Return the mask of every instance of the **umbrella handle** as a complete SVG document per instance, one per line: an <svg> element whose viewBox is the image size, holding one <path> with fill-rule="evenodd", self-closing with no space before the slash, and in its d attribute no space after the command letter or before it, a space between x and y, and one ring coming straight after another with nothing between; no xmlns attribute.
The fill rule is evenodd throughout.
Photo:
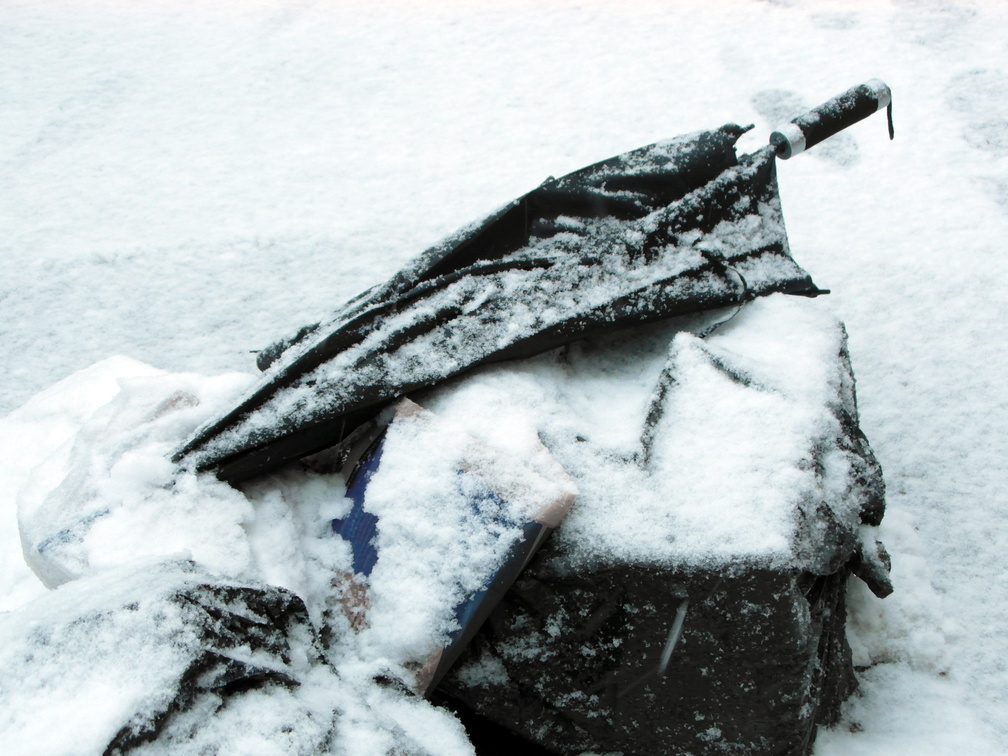
<svg viewBox="0 0 1008 756"><path fill-rule="evenodd" d="M802 152L883 108L888 108L889 138L893 138L891 91L881 79L872 79L862 84L854 87L793 120L770 136L770 143L780 158L787 159Z"/></svg>

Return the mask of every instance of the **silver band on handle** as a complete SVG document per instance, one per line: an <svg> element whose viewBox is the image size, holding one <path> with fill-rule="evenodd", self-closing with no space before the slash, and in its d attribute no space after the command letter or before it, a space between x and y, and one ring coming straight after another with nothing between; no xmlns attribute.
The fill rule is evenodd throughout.
<svg viewBox="0 0 1008 756"><path fill-rule="evenodd" d="M787 159L802 152L806 149L806 141L804 133L798 125L794 123L788 123L779 130L772 133L770 137L770 143L774 146L778 156L783 159Z"/></svg>

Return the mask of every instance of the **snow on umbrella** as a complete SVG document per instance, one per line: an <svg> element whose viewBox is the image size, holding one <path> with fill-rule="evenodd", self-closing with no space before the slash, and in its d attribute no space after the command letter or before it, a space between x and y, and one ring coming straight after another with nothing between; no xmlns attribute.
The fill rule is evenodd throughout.
<svg viewBox="0 0 1008 756"><path fill-rule="evenodd" d="M241 481L344 441L394 400L485 363L533 355L580 338L677 315L730 306L773 292L813 295L821 292L790 255L776 180L775 158L793 155L889 103L888 89L878 79L853 89L775 133L771 145L748 155L736 156L735 143L748 129L732 124L650 145L553 179L425 252L386 282L350 300L325 321L301 329L293 338L265 350L258 361L265 377L233 410L203 426L175 455L176 461L201 469L214 469L222 480Z"/></svg>

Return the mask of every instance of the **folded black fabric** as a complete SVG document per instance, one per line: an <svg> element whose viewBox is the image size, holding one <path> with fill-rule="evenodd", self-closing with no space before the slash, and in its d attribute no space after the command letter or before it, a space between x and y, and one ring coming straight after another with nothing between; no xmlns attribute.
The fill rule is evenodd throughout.
<svg viewBox="0 0 1008 756"><path fill-rule="evenodd" d="M629 152L546 183L424 253L385 283L344 304L329 320L302 328L294 337L264 351L259 363L268 370L263 379L234 409L204 426L174 456L186 466L215 470L221 479L236 481L251 477L340 442L397 398L448 379L475 365L536 354L580 338L682 314L733 305L772 292L817 293L809 275L791 259L780 206L772 147L737 159L734 144L746 129L730 124L719 129L685 136Z"/></svg>

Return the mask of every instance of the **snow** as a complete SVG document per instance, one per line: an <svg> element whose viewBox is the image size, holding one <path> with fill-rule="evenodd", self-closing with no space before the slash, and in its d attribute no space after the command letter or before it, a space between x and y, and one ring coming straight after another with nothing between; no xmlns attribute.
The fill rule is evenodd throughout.
<svg viewBox="0 0 1008 756"><path fill-rule="evenodd" d="M437 662L459 627L455 610L470 596L488 586L529 523L540 520L542 512L558 505L568 509L576 491L562 469L552 469L551 479L535 469L538 456L550 459L544 448L530 455L508 453L475 441L459 424L449 422L404 401L382 440L380 464L368 483L362 507L378 518L374 546L379 558L366 582L366 629L360 633L358 658L386 665L414 689L425 690L431 679L415 671L418 684L412 684L408 663L423 667ZM508 434L514 451L515 434Z"/></svg>
<svg viewBox="0 0 1008 756"><path fill-rule="evenodd" d="M194 669L199 676L193 683L213 700L217 686L211 680L217 672L205 662L206 612L201 604L175 600L175 595L198 596L208 581L230 588L258 587L225 582L201 572L188 562L153 564L140 559L127 567L109 570L98 576L81 579L0 618L4 675L0 695L5 703L2 725L6 753L20 754L101 753L122 729L142 730L147 717L168 710L184 675ZM222 732L242 732L235 753L258 740L276 743L280 727L269 733L276 720L299 723L297 731L288 735L286 752L310 754L318 743L326 743L336 708L334 697L313 712L311 708L312 696L306 692L299 695L273 695L264 703L256 691L221 709L222 726L199 728L199 737L191 741L186 730L186 718L201 724L214 715L214 701L201 701L177 723L172 752L197 753ZM214 650L234 663L300 677L312 651L290 638L289 658L248 647L229 648L222 632ZM328 682L318 679L304 675L306 685L334 687L335 676L330 670ZM229 618L215 617L222 625ZM251 613L247 605L237 611ZM272 709L272 720L263 715Z"/></svg>
<svg viewBox="0 0 1008 756"><path fill-rule="evenodd" d="M852 644L869 668L839 728L820 735L815 754L1003 753L1008 747L1008 671L1003 628L1008 620L1005 376L1008 366L999 336L1008 308L998 266L1008 232L1008 13L995 4L964 0L876 3L726 1L720 4L560 2L545 7L522 0L406 5L163 2L145 5L10 2L0 8L0 162L2 343L0 449L0 610L21 611L48 592L22 559L13 499L43 461L51 472L71 463L68 443L119 390L117 378L252 370L252 351L310 321L388 275L440 237L553 176L662 138L731 121L757 124L740 145L754 151L784 119L875 75L893 88L896 141L888 142L881 114L778 167L791 248L798 262L833 294L821 304L846 323L858 386L861 422L886 472L889 511L880 533L893 555L896 593L882 601L861 594L853 610ZM321 494L292 507L266 495L248 526L262 579L290 587L321 613L324 587L316 581L339 560L310 529L332 515ZM380 753L405 731L440 753L466 752L458 726L420 703L368 685L344 668L339 743L349 753ZM630 400L612 391L605 408L581 399L582 410L619 418ZM120 353L157 369L121 358L114 370L87 367ZM147 467L117 470L128 480L156 478ZM98 699L79 700L82 714L102 718ZM114 497L123 514L142 504Z"/></svg>
<svg viewBox="0 0 1008 756"><path fill-rule="evenodd" d="M168 456L209 415L234 402L252 377L242 374L203 376L159 370L128 359L112 357L57 383L3 421L42 448L55 423L37 407L40 402L63 419L63 434L55 434L55 452L17 477L17 518L8 517L8 609L0 614L0 666L6 673L0 692L5 714L0 723L6 754L100 753L126 725L172 707L179 684L205 653L261 666L265 663L239 634L229 632L238 648L223 648L174 596L193 587L274 585L294 592L303 602L315 633L324 628L334 648L322 661L300 646L292 649L294 688L256 688L223 705L198 697L170 719L155 743L137 752L318 753L339 742L340 753L367 755L374 736L405 753L419 753L433 737L447 755L471 753L460 726L450 715L421 700L390 703L381 699L372 678L391 669L406 678L405 663L431 653L447 632L459 591L473 591L487 578L487 563L512 543L477 530L467 542L449 543L451 522L440 522L441 537L412 552L407 548L421 539L416 527L429 512L414 509L386 519L391 554L401 554L420 582L395 580L404 560L384 559L371 586L373 627L359 638L351 635L340 606L342 580L351 568L348 547L332 534L331 519L345 513L344 484L339 476L285 470L238 491L208 475L178 472ZM535 502L564 490L556 481L519 478ZM424 585L424 561L443 560L434 586ZM467 563L464 549L488 551L483 562ZM420 611L414 622L403 622L404 606ZM430 504L429 489L415 495L418 506ZM446 470L427 482L443 490ZM75 407L82 397L104 406ZM379 479L374 507L380 510L382 491ZM516 495L514 507L531 503Z"/></svg>
<svg viewBox="0 0 1008 756"><path fill-rule="evenodd" d="M449 383L421 399L438 414L493 442L522 421L528 434L537 433L578 485L578 502L557 535L577 570L601 559L619 563L716 569L736 562L820 570L800 557L810 551L798 522L808 502L823 502L846 530L857 531L862 497L852 492L855 461L837 449L841 412L853 405L846 368L840 357L845 348L846 334L819 301L775 295L752 303L702 341L688 329L709 330L711 317L678 319L651 329L650 338L627 339L622 335L592 340L593 351L575 346L512 365L484 368ZM645 453L641 435L663 370L674 377ZM612 395L620 393L622 416L584 409L608 406ZM597 365L597 352L606 354L607 365Z"/></svg>
<svg viewBox="0 0 1008 756"><path fill-rule="evenodd" d="M206 412L199 405L217 406L232 399L249 382L243 374L224 375L208 380L193 375L169 374L147 367L148 376L130 378L117 376L121 361L107 360L89 369L119 380L119 392L84 423L67 446L34 468L18 499L18 522L26 562L49 588L134 559L138 555L167 557L183 553L214 571L237 575L247 572L251 557L242 523L250 518L249 502L240 493L225 484L175 474L175 466L168 459L180 433L191 432ZM207 533L213 533L213 545L205 544Z"/></svg>

